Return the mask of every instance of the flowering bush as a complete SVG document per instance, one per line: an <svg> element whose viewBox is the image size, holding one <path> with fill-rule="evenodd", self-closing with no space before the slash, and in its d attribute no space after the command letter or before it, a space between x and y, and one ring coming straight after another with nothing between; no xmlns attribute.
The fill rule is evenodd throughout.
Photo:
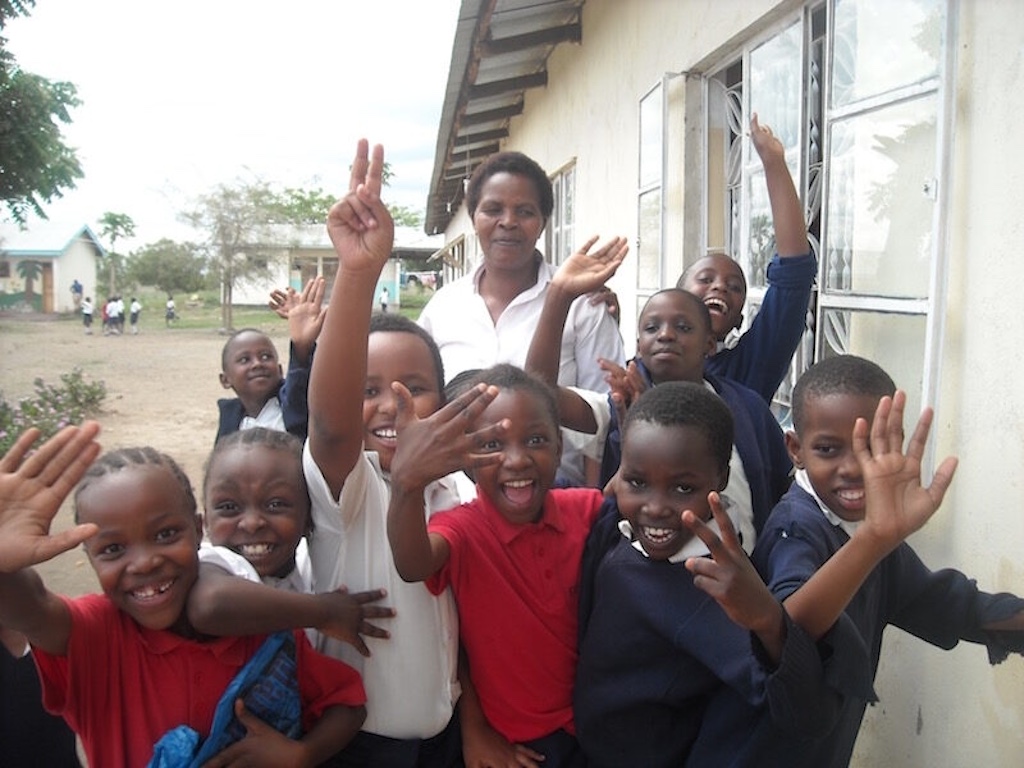
<svg viewBox="0 0 1024 768"><path fill-rule="evenodd" d="M103 381L91 382L85 381L81 369L75 368L72 372L61 375L61 386L46 385L40 377L34 380L35 395L25 398L13 405L0 396L0 454L6 453L20 434L30 427L41 429L43 439L48 438L69 424L78 424L98 411L106 395L106 387Z"/></svg>

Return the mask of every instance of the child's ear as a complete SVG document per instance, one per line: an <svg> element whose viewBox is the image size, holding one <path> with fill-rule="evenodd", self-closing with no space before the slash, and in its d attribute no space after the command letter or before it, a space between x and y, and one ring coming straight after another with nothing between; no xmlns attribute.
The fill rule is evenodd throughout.
<svg viewBox="0 0 1024 768"><path fill-rule="evenodd" d="M709 327L705 346L704 357L709 358L716 353L718 340L713 330Z"/></svg>
<svg viewBox="0 0 1024 768"><path fill-rule="evenodd" d="M232 387L225 374L222 371L219 375L219 380L221 384L224 389L231 389Z"/></svg>
<svg viewBox="0 0 1024 768"><path fill-rule="evenodd" d="M791 430L787 430L785 434L785 442L786 448L792 462L797 469L803 469L802 447L799 437L795 431Z"/></svg>
<svg viewBox="0 0 1024 768"><path fill-rule="evenodd" d="M197 537L197 550L202 541L204 529L203 528L203 516L197 512L194 516L194 521Z"/></svg>
<svg viewBox="0 0 1024 768"><path fill-rule="evenodd" d="M744 314L740 313L737 318L737 320L734 326L734 329L738 330L741 328L743 321L743 315Z"/></svg>
<svg viewBox="0 0 1024 768"><path fill-rule="evenodd" d="M727 487L730 476L730 468L727 464L720 473L719 481L714 490L720 492L724 492L725 488Z"/></svg>

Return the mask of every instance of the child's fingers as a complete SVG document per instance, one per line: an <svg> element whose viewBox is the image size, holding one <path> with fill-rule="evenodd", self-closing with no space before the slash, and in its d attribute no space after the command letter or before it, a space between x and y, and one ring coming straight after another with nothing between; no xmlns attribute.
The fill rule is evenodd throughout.
<svg viewBox="0 0 1024 768"><path fill-rule="evenodd" d="M384 150L382 144L375 144L370 154L369 164L363 188L373 196L379 199L382 189L382 185L384 162Z"/></svg>
<svg viewBox="0 0 1024 768"><path fill-rule="evenodd" d="M63 553L73 549L97 533L99 529L97 525L92 523L83 523L56 534L51 534L34 545L33 549L32 562L36 564L45 562Z"/></svg>
<svg viewBox="0 0 1024 768"><path fill-rule="evenodd" d="M871 424L869 449L871 454L880 454L885 452L888 443L887 434L888 418L892 408L892 398L888 396L884 396L879 401Z"/></svg>
<svg viewBox="0 0 1024 768"><path fill-rule="evenodd" d="M351 171L349 189L350 192L355 192L358 186L365 180L369 163L369 145L367 139L363 138L358 140L357 145L356 154L351 167Z"/></svg>
<svg viewBox="0 0 1024 768"><path fill-rule="evenodd" d="M20 466L25 456L39 437L41 433L39 429L35 428L29 428L20 435L12 446L4 455L0 460L0 472L6 473L10 474L16 472Z"/></svg>
<svg viewBox="0 0 1024 768"><path fill-rule="evenodd" d="M395 381L391 383L391 388L396 397L396 414L395 425L396 429L399 433L410 424L419 420L415 412L414 404L412 396L409 390L399 381Z"/></svg>
<svg viewBox="0 0 1024 768"><path fill-rule="evenodd" d="M720 532L720 539L727 549L734 551L741 549L741 545L739 539L732 521L721 501L720 493L715 492L710 492L708 498L709 504L711 508L713 517L717 524Z"/></svg>
<svg viewBox="0 0 1024 768"><path fill-rule="evenodd" d="M591 247L598 241L599 237L598 235L593 235L579 247L577 253L584 256L590 255L588 253Z"/></svg>
<svg viewBox="0 0 1024 768"><path fill-rule="evenodd" d="M463 470L473 470L502 463L505 455L501 452L472 452L467 455L465 464Z"/></svg>
<svg viewBox="0 0 1024 768"><path fill-rule="evenodd" d="M852 436L852 447L854 454L857 458L859 464L862 469L871 461L871 453L869 445L869 428L866 420L862 418L856 418Z"/></svg>
<svg viewBox="0 0 1024 768"><path fill-rule="evenodd" d="M514 745L515 753L515 758L520 768L539 768L545 759L544 755L522 744L517 743Z"/></svg>
<svg viewBox="0 0 1024 768"><path fill-rule="evenodd" d="M685 510L681 517L683 525L689 529L691 533L701 539L708 548L713 557L719 558L724 552L724 545L718 535L702 520L691 510Z"/></svg>
<svg viewBox="0 0 1024 768"><path fill-rule="evenodd" d="M93 439L100 429L95 422L86 422L61 449L57 456L43 467L38 479L63 498L69 494L91 465L101 450L99 444Z"/></svg>
<svg viewBox="0 0 1024 768"><path fill-rule="evenodd" d="M919 418L907 447L907 456L920 462L924 454L931 425L933 421L934 413L930 407L926 407Z"/></svg>
<svg viewBox="0 0 1024 768"><path fill-rule="evenodd" d="M359 634L380 639L389 639L390 635L389 631L365 620L360 624ZM378 618L393 618L393 611L391 616L383 616Z"/></svg>
<svg viewBox="0 0 1024 768"><path fill-rule="evenodd" d="M364 605L361 610L362 617L365 619L386 619L393 618L396 614L395 609L388 606L370 605Z"/></svg>
<svg viewBox="0 0 1024 768"><path fill-rule="evenodd" d="M940 505L951 482L958 464L958 459L955 457L947 457L937 469L927 490L934 502L936 507Z"/></svg>
<svg viewBox="0 0 1024 768"><path fill-rule="evenodd" d="M888 452L902 454L904 439L904 416L906 401L906 393L898 389L893 396L892 403L887 419L886 432Z"/></svg>
<svg viewBox="0 0 1024 768"><path fill-rule="evenodd" d="M497 396L499 392L497 387L486 385L481 383L469 389L443 408L440 413L442 421L450 421L461 416L464 421L470 423L474 422L487 407Z"/></svg>
<svg viewBox="0 0 1024 768"><path fill-rule="evenodd" d="M365 607L362 610L366 611L366 604L372 602L382 599L386 596L387 592L383 588L363 591L351 594L350 597L357 603Z"/></svg>

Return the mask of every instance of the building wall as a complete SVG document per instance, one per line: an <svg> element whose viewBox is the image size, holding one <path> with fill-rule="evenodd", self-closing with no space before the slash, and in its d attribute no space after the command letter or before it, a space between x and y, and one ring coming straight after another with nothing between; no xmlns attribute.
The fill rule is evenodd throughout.
<svg viewBox="0 0 1024 768"><path fill-rule="evenodd" d="M71 312L75 310L71 292L71 284L77 279L83 286L83 297L90 296L96 302L97 270L97 263L94 246L76 238L63 255L54 261L54 306L56 312Z"/></svg>
<svg viewBox="0 0 1024 768"><path fill-rule="evenodd" d="M1024 593L1024 419L1019 382L1024 380L1024 358L1014 352L1024 342L1014 289L1024 284L1024 261L1018 252L1024 228L1016 203L1024 186L1024 161L1014 141L1024 114L1024 4L1013 0L968 0L958 4L959 24L955 141L951 179L950 262L935 430L935 455L959 454L962 462L942 510L911 542L931 567L957 567L970 573L985 590ZM584 8L582 45L559 45L549 61L549 87L528 92L524 114L511 122L511 134L503 148L524 151L552 170L576 158L576 239L624 234L636 240L637 115L639 98L667 72L686 72L768 27L800 5L762 0L649 0L627 3L616 0L588 0ZM868 711L853 765L920 766L1019 765L1024 755L1024 659L1016 655L998 667L989 667L984 649L966 645L945 653L893 628L887 632L876 688L882 702ZM688 196L702 193L680 170L666 187L670 208L666 225L671 269L682 269L685 244L698 242L692 221L683 221ZM624 305L624 339L632 345L636 261L628 261L612 283ZM460 214L448 229L447 240L470 229L469 219ZM673 93L672 112L681 108L690 89Z"/></svg>

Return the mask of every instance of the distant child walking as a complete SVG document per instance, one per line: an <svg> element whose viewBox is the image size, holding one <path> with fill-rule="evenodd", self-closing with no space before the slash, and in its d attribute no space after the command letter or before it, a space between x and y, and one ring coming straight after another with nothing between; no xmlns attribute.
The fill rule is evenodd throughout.
<svg viewBox="0 0 1024 768"><path fill-rule="evenodd" d="M137 336L138 332L138 324L139 318L142 308L141 304L136 297L132 297L130 301L130 323L132 334Z"/></svg>
<svg viewBox="0 0 1024 768"><path fill-rule="evenodd" d="M389 299L389 292L386 286L383 286L381 289L379 299L380 305L380 309L382 313L387 313L388 309Z"/></svg>
<svg viewBox="0 0 1024 768"><path fill-rule="evenodd" d="M82 320L86 335L92 335L92 326L94 310L94 306L90 297L85 297L81 303Z"/></svg>

